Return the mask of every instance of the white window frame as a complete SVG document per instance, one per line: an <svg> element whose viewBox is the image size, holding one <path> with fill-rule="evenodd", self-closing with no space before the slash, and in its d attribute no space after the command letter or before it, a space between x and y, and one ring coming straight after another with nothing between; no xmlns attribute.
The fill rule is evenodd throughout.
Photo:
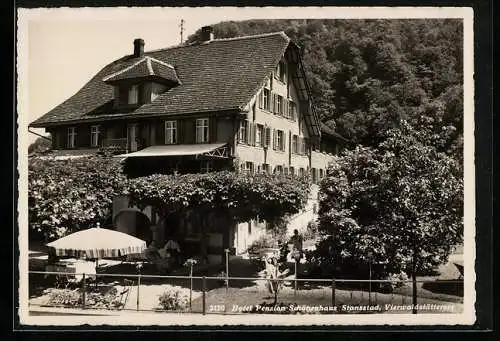
<svg viewBox="0 0 500 341"><path fill-rule="evenodd" d="M244 164L244 168L245 172L249 174L253 174L254 172L254 163L250 161L246 161Z"/></svg>
<svg viewBox="0 0 500 341"><path fill-rule="evenodd" d="M90 133L91 135L91 147L98 147L99 145L100 127L99 125L93 125L92 124Z"/></svg>
<svg viewBox="0 0 500 341"><path fill-rule="evenodd" d="M292 153L294 154L298 154L299 150L299 139L298 135L292 135Z"/></svg>
<svg viewBox="0 0 500 341"><path fill-rule="evenodd" d="M271 98L271 93L270 89L264 88L263 91L263 109L267 111L270 111L271 109L271 104L270 106Z"/></svg>
<svg viewBox="0 0 500 341"><path fill-rule="evenodd" d="M248 136L248 132L249 124L248 120L240 120L240 124L238 134L239 134L238 139L239 143L243 143L246 144L249 142L247 138Z"/></svg>
<svg viewBox="0 0 500 341"><path fill-rule="evenodd" d="M165 144L176 144L178 143L177 134L177 121L175 120L168 120L170 121L165 121Z"/></svg>
<svg viewBox="0 0 500 341"><path fill-rule="evenodd" d="M262 169L261 167L262 173L269 174L270 172L270 165L268 164L262 164Z"/></svg>
<svg viewBox="0 0 500 341"><path fill-rule="evenodd" d="M284 131L280 130L276 130L277 134L277 149L275 149L279 151L283 151L285 150L284 141Z"/></svg>
<svg viewBox="0 0 500 341"><path fill-rule="evenodd" d="M263 136L264 126L260 124L257 124L256 129L255 142L255 146L260 147L264 146L263 145Z"/></svg>
<svg viewBox="0 0 500 341"><path fill-rule="evenodd" d="M276 106L277 104L277 111L276 109L277 114L282 115L283 115L283 97L279 95L277 95Z"/></svg>
<svg viewBox="0 0 500 341"><path fill-rule="evenodd" d="M200 118L196 119L196 143L208 143L209 141L209 118Z"/></svg>
<svg viewBox="0 0 500 341"><path fill-rule="evenodd" d="M77 137L76 127L68 127L67 140L67 148L75 148L76 146L76 135Z"/></svg>
<svg viewBox="0 0 500 341"><path fill-rule="evenodd" d="M128 104L138 104L139 100L139 86L137 85L133 85L129 88L128 93Z"/></svg>

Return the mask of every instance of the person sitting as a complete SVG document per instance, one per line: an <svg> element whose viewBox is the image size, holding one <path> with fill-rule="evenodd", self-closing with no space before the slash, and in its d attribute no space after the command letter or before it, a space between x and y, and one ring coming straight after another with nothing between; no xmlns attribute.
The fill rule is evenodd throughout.
<svg viewBox="0 0 500 341"><path fill-rule="evenodd" d="M181 251L180 247L178 243L175 239L171 238L170 238L165 245L165 250L170 254L173 259L173 263L178 265L180 262L180 255Z"/></svg>

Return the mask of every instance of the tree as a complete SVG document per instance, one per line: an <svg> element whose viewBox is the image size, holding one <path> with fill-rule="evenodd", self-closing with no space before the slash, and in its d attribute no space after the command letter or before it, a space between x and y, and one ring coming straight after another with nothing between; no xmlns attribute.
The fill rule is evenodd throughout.
<svg viewBox="0 0 500 341"><path fill-rule="evenodd" d="M309 183L306 178L277 175L258 174L252 175L242 174L226 171L203 174L165 175L157 174L130 180L129 191L131 202L141 207L151 205L157 208L161 214L166 215L195 208L199 212L220 212L235 222L244 222L258 217L278 226L286 215L291 215L299 212L306 204L309 191Z"/></svg>
<svg viewBox="0 0 500 341"><path fill-rule="evenodd" d="M51 149L52 145L52 143L50 139L49 138L39 137L33 143L29 145L28 150L28 154L39 153L45 152Z"/></svg>
<svg viewBox="0 0 500 341"><path fill-rule="evenodd" d="M48 158L30 157L28 165L28 202L30 234L51 240L93 225L98 222L103 225L110 222L112 211L112 201L115 196L122 193L126 190L127 180L121 170L121 165L117 159L106 157L93 156L64 160L56 160Z"/></svg>
<svg viewBox="0 0 500 341"><path fill-rule="evenodd" d="M328 171L328 175L321 185L319 218L321 231L333 237L326 239L318 249L323 250L334 249L333 256L337 261L352 262L368 262L367 253L371 249L375 263L385 263L385 271L392 273L403 271L413 274L428 272L438 265L446 262L454 246L463 240L463 184L461 167L454 159L439 151L434 146L426 145L417 131L404 121L400 128L389 131L386 140L376 148L358 146L355 150L349 151L337 158ZM325 258L332 258L326 253L318 256Z"/></svg>
<svg viewBox="0 0 500 341"><path fill-rule="evenodd" d="M333 20L253 20L237 22L222 22L213 26L216 38L227 38L244 35L283 31L301 47L303 61L314 104L321 120L354 143L375 147L384 140L386 130L397 128L401 120L406 120L416 127L415 120L424 115L434 120L434 131L439 133L443 126L449 127L446 147L449 155L460 161L462 157L461 152L462 135L463 99L462 79L463 73L463 23L454 19L436 19L348 20L337 19ZM188 38L188 43L197 41L200 31Z"/></svg>

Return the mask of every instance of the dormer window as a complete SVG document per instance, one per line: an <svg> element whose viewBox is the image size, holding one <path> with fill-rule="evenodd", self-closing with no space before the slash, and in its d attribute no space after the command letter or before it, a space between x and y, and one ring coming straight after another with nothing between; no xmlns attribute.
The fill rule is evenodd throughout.
<svg viewBox="0 0 500 341"><path fill-rule="evenodd" d="M133 85L129 88L128 93L128 104L138 104L139 100L139 86L137 85Z"/></svg>

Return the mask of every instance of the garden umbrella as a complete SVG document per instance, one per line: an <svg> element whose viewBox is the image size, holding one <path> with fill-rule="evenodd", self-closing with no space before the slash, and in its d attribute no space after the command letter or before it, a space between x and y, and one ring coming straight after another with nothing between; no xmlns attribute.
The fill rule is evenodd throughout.
<svg viewBox="0 0 500 341"><path fill-rule="evenodd" d="M47 244L48 247L54 248L56 256L71 256L77 258L97 259L108 258L115 258L130 254L138 254L143 252L146 248L146 242L128 234L113 230L98 227L83 230L76 232Z"/></svg>

